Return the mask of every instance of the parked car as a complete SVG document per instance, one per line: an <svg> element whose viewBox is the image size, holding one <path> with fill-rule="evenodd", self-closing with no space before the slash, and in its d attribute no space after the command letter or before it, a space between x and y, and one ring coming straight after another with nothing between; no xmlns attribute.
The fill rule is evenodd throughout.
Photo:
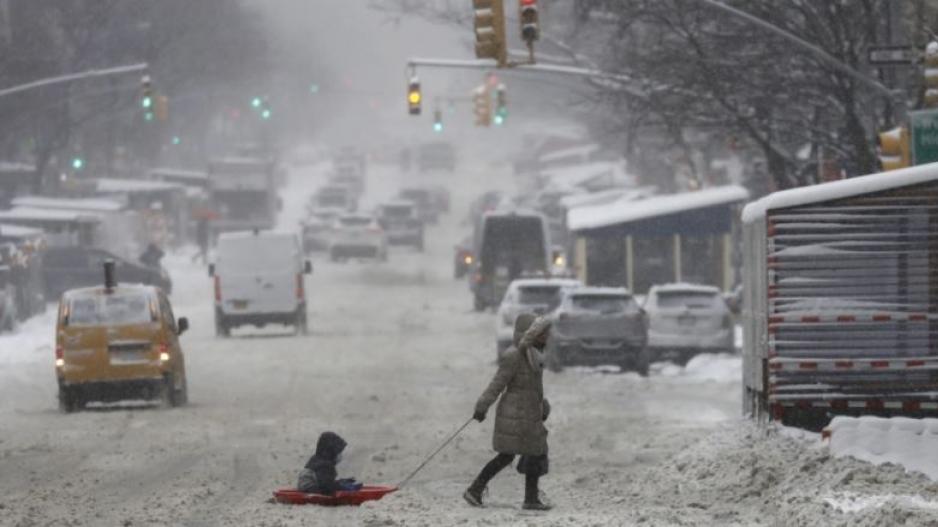
<svg viewBox="0 0 938 527"><path fill-rule="evenodd" d="M80 246L72 247L49 247L43 255L43 279L46 286L46 299L57 299L67 290L98 285L101 281L101 270L104 262L110 260L115 262L117 274L123 282L150 285L158 287L166 294L172 294L172 282L167 272L160 266L149 266L123 259L105 250Z"/></svg>
<svg viewBox="0 0 938 527"><path fill-rule="evenodd" d="M332 226L334 219L324 219L315 216L305 219L301 224L302 242L304 252L308 254L314 252L322 252L328 250L331 238Z"/></svg>
<svg viewBox="0 0 938 527"><path fill-rule="evenodd" d="M16 288L12 282L11 269L7 266L0 266L0 332L4 331L9 332L15 329L16 323L19 318L16 299Z"/></svg>
<svg viewBox="0 0 938 527"><path fill-rule="evenodd" d="M465 277L473 267L475 257L472 248L472 237L468 236L458 244L454 246L454 278L459 279Z"/></svg>
<svg viewBox="0 0 938 527"><path fill-rule="evenodd" d="M450 144L445 142L433 142L420 145L417 158L418 169L422 172L432 170L445 170L453 172L456 166L456 155L454 147Z"/></svg>
<svg viewBox="0 0 938 527"><path fill-rule="evenodd" d="M388 237L374 216L360 214L349 214L338 217L334 225L332 239L330 247L330 260L335 261L342 261L352 258L372 258L383 261L387 260L388 254Z"/></svg>
<svg viewBox="0 0 938 527"><path fill-rule="evenodd" d="M303 275L312 273L311 263L303 260L300 242L295 234L270 231L223 233L218 240L216 262L209 266L209 274L214 279L215 295L215 315L216 335L228 336L233 328L245 325L260 327L273 323L293 326L297 332L305 334L308 328L306 292Z"/></svg>
<svg viewBox="0 0 938 527"><path fill-rule="evenodd" d="M561 371L565 366L578 365L592 366L617 365L622 371L631 370L645 376L649 373L650 355L647 348L647 331L645 314L628 290L622 288L583 287L566 291L557 309L552 313L553 325L547 348L546 366L553 371Z"/></svg>
<svg viewBox="0 0 938 527"><path fill-rule="evenodd" d="M187 403L187 381L184 357L178 336L188 330L188 319L175 318L168 298L162 290L152 286L121 284L116 283L113 268L103 273L104 266L99 266L99 286L67 290L60 299L56 332L55 370L58 382L59 407L65 412L79 410L91 401L110 402L129 399L161 400L165 406L178 406Z"/></svg>
<svg viewBox="0 0 938 527"><path fill-rule="evenodd" d="M395 201L383 204L378 209L378 222L384 230L387 236L388 243L392 245L410 245L420 251L424 250L424 230L423 223L418 216L416 205L409 201Z"/></svg>
<svg viewBox="0 0 938 527"><path fill-rule="evenodd" d="M562 301L562 292L583 286L579 280L568 279L533 278L515 280L509 286L496 313L496 351L498 356L512 344L515 320L521 313L530 313L538 315L544 315L553 311Z"/></svg>
<svg viewBox="0 0 938 527"><path fill-rule="evenodd" d="M734 352L734 319L717 287L688 284L666 284L652 287L647 294L644 308L649 319L649 344L654 360L672 360L683 365L695 355L704 352Z"/></svg>
<svg viewBox="0 0 938 527"><path fill-rule="evenodd" d="M426 224L434 224L438 222L440 212L437 201L429 189L420 187L409 187L401 190L399 194L399 199L410 201L414 203L417 209L419 218Z"/></svg>

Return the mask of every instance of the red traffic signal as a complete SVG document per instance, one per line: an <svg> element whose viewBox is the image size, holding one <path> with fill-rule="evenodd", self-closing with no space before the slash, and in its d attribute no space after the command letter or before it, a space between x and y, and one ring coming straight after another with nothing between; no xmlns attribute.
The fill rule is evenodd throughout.
<svg viewBox="0 0 938 527"><path fill-rule="evenodd" d="M519 0L521 35L522 39L529 45L539 39L539 15L538 11L537 0Z"/></svg>

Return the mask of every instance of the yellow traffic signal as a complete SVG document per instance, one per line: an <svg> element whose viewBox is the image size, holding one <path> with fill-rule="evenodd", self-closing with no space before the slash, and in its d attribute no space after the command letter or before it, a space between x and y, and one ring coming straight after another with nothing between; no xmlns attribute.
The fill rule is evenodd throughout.
<svg viewBox="0 0 938 527"><path fill-rule="evenodd" d="M486 84L478 87L474 90L473 95L475 122L476 126L490 126L492 120L491 111L491 98Z"/></svg>
<svg viewBox="0 0 938 527"><path fill-rule="evenodd" d="M926 47L924 61L924 84L925 88L923 100L925 107L931 108L938 107L938 42L932 41Z"/></svg>
<svg viewBox="0 0 938 527"><path fill-rule="evenodd" d="M882 172L904 168L911 166L910 143L909 133L907 127L896 127L896 128L882 132L878 134L879 159Z"/></svg>
<svg viewBox="0 0 938 527"><path fill-rule="evenodd" d="M499 67L504 67L507 62L507 48L505 34L505 21L503 0L473 0L474 16L474 27L476 39L475 52L477 58L489 58L494 59Z"/></svg>
<svg viewBox="0 0 938 527"><path fill-rule="evenodd" d="M421 112L422 94L419 80L414 76L409 83L407 99L409 111L410 115L419 115Z"/></svg>

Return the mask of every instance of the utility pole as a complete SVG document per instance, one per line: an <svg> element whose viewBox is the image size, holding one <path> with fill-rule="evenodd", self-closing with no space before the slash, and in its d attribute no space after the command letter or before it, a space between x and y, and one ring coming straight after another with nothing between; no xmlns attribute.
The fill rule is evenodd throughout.
<svg viewBox="0 0 938 527"><path fill-rule="evenodd" d="M908 45L908 37L906 25L904 19L906 0L890 0L884 3L886 26L886 37L888 45L897 47ZM909 76L908 66L885 66L883 70L883 78L887 85L894 93L893 98L898 97L907 98L906 87ZM887 109L887 122L898 123L905 123L908 118L906 104L898 105L891 99Z"/></svg>

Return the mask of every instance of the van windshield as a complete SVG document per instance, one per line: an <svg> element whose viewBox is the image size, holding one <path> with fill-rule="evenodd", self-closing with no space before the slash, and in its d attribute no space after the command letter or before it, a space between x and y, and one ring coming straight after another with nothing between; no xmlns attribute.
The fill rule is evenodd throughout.
<svg viewBox="0 0 938 527"><path fill-rule="evenodd" d="M69 326L130 325L151 323L156 320L156 313L147 294L139 293L116 293L112 294L81 297L72 299L69 304L68 319L67 323Z"/></svg>
<svg viewBox="0 0 938 527"><path fill-rule="evenodd" d="M292 238L280 236L256 236L223 240L219 242L218 253L218 263L219 273L223 275L227 273L282 272L290 269L293 265L297 250Z"/></svg>

